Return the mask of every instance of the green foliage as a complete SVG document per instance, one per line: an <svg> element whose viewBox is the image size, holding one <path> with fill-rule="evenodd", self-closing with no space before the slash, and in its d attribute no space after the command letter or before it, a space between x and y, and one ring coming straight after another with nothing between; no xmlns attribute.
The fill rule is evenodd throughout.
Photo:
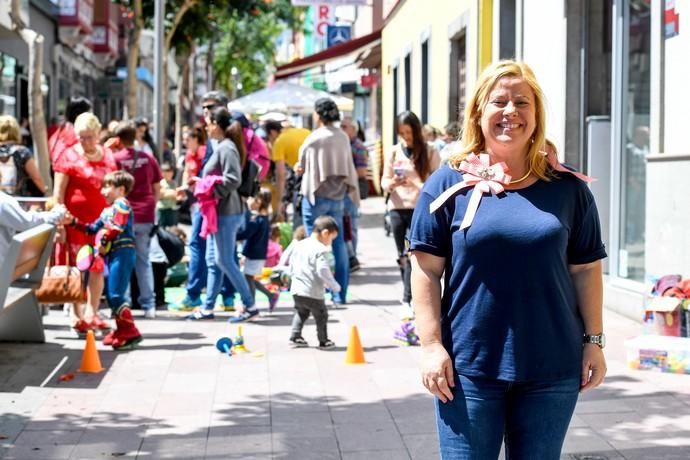
<svg viewBox="0 0 690 460"><path fill-rule="evenodd" d="M214 42L213 61L217 84L232 94L232 86L237 83L231 73L232 66L237 68L242 87L242 93L248 93L264 87L270 68L275 65L275 56L276 40L283 31L289 28L300 28L304 9L293 7L290 0L259 1L260 6L252 10L247 14L237 10L217 12L218 37Z"/></svg>

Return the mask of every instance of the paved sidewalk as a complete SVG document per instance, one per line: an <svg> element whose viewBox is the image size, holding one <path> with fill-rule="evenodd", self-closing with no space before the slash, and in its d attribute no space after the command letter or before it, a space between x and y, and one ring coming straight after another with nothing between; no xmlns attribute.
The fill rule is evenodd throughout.
<svg viewBox="0 0 690 460"><path fill-rule="evenodd" d="M186 322L170 314L138 323L146 339L136 351L116 353L99 345L100 357L106 370L99 374L76 374L74 380L61 382L58 377L79 367L84 342L70 337L65 316L55 310L46 318L47 344L0 344L0 458L9 459L302 459L378 459L438 459L432 398L422 388L418 372L419 348L399 347L392 341L392 329L398 324L400 288L393 241L382 233L381 199L367 199L364 204L360 244L362 269L353 276L348 308L330 311L329 334L338 346L334 350L290 349L287 343L292 312L286 296L275 313L244 326L245 345L252 353L227 357L215 350L214 343L220 336L234 337L238 329L219 318L211 322ZM609 377L601 389L584 395L578 405L564 449L563 459L690 459L690 377L633 371L626 368L623 340L638 333L641 325L607 311ZM342 363L351 325L357 324L368 363L353 367ZM303 335L312 344L316 344L315 327L310 319Z"/></svg>

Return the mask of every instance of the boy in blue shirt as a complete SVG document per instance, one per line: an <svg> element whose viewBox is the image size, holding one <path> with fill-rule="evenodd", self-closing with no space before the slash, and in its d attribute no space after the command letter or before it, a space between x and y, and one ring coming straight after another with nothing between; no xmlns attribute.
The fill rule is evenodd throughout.
<svg viewBox="0 0 690 460"><path fill-rule="evenodd" d="M106 297L116 323L116 329L103 338L103 345L110 345L116 350L131 349L142 340L141 334L135 325L126 295L130 280L136 261L136 251L134 239L133 216L129 202L125 197L131 190L134 184L134 177L126 171L116 171L105 175L101 192L110 206L104 209L99 218L93 223L84 223L73 217L71 224L88 233L97 235L96 242L99 256L103 258L107 267Z"/></svg>

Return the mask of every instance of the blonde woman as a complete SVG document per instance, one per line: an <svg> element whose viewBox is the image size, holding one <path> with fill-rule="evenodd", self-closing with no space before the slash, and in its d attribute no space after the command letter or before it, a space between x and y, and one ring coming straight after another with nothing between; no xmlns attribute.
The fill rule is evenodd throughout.
<svg viewBox="0 0 690 460"><path fill-rule="evenodd" d="M503 442L507 459L558 459L579 392L599 386L605 375L601 259L606 258L595 202L582 176L561 166L545 142L544 95L531 69L522 62L502 61L489 66L480 76L466 108L461 151L427 181L417 202L409 238L412 255L412 291L422 351L422 382L436 398L441 458L498 458Z"/></svg>
<svg viewBox="0 0 690 460"><path fill-rule="evenodd" d="M101 125L98 119L94 114L87 112L78 116L73 124L78 143L64 151L54 162L53 167L55 174L54 199L56 203L64 204L69 212L81 222L94 222L107 204L101 193L102 180L107 173L118 170L111 151L98 144ZM104 284L103 273L90 272L87 303L89 312L85 316L81 305L75 305L74 311L76 321L73 327L78 334L84 334L90 329L106 330L110 328L97 313ZM81 246L94 243L94 237L74 227L67 227L64 231L59 258L64 263L68 251L71 263L76 263L76 255Z"/></svg>
<svg viewBox="0 0 690 460"><path fill-rule="evenodd" d="M22 136L18 122L14 117L3 114L0 118L0 189L9 195L24 196L43 196L46 190L46 186L41 176L36 162L31 151L22 144Z"/></svg>

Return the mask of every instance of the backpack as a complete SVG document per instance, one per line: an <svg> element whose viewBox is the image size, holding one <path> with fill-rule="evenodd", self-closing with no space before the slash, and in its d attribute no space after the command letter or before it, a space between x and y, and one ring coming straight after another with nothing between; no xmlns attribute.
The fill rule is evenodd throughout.
<svg viewBox="0 0 690 460"><path fill-rule="evenodd" d="M185 242L177 235L169 231L162 227L155 225L150 235L156 234L160 246L168 260L168 266L174 266L182 259L185 254Z"/></svg>
<svg viewBox="0 0 690 460"><path fill-rule="evenodd" d="M258 176L258 180L263 180L268 174L271 168L271 162L267 147L264 141L251 128L243 128L244 138L248 160L254 161L260 169Z"/></svg>
<svg viewBox="0 0 690 460"><path fill-rule="evenodd" d="M260 187L259 180L260 166L255 161L248 158L242 170L242 180L241 184L237 190L240 196L245 197L254 197L259 191Z"/></svg>

